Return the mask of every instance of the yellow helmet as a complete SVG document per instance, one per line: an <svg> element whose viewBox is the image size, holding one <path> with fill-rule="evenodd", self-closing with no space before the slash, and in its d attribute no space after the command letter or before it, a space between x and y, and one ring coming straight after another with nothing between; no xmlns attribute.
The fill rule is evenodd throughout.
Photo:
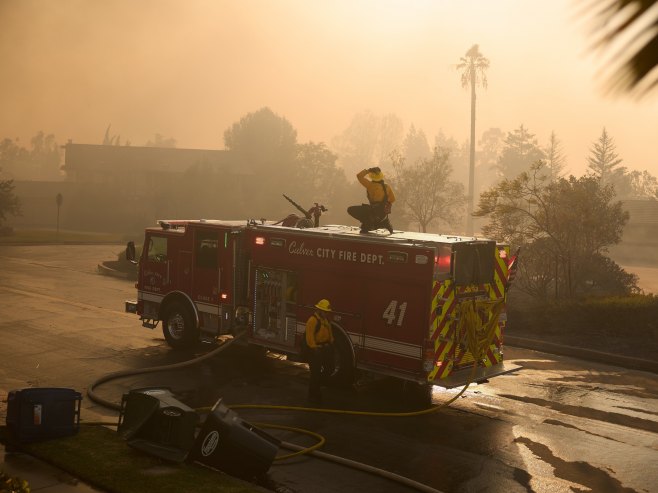
<svg viewBox="0 0 658 493"><path fill-rule="evenodd" d="M330 302L326 299L322 299L314 306L317 308L323 311L330 312L332 311L331 308Z"/></svg>
<svg viewBox="0 0 658 493"><path fill-rule="evenodd" d="M379 172L371 172L370 171L369 176L372 181L380 181L384 180L384 176L382 172L381 171Z"/></svg>

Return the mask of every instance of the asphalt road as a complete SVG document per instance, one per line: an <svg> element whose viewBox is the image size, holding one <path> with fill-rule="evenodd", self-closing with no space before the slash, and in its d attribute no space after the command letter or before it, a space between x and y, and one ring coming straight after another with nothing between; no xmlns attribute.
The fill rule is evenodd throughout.
<svg viewBox="0 0 658 493"><path fill-rule="evenodd" d="M508 347L505 358L524 367L521 371L472 386L450 407L429 415L405 418L352 416L257 409L238 410L244 420L297 426L320 433L328 440L323 451L400 474L444 492L658 492L658 375ZM161 331L141 328L136 316L123 313L123 301L134 296L133 282L97 275L96 264L114 258L121 246L0 246L0 401L9 390L32 386L71 387L84 393L89 384L109 372L180 362L195 355L171 352L165 345ZM229 405L249 403L304 405L308 375L304 367L272 356L253 355L241 348L232 348L214 360L183 370L134 376L104 384L97 393L116 403L128 389L149 386L169 386L183 402L193 407L210 405L220 398ZM403 492L412 490L383 479L305 456L271 466L269 476L282 492ZM411 411L398 384L385 381L364 382L357 390L326 389L326 407L380 411ZM84 398L82 420L116 419L117 414ZM290 432L271 432L286 441L307 444L311 441ZM433 399L437 405L456 393L436 388ZM6 415L5 403L0 403L0 420Z"/></svg>

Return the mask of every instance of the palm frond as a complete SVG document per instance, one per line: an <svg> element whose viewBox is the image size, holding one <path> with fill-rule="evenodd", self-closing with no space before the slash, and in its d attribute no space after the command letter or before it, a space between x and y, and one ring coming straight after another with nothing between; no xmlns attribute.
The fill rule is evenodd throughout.
<svg viewBox="0 0 658 493"><path fill-rule="evenodd" d="M642 98L658 87L658 0L586 0L579 14L589 16L592 23L592 34L597 37L592 48L601 50L614 46L611 68L603 71L607 74L607 84L610 92L618 93L625 92Z"/></svg>

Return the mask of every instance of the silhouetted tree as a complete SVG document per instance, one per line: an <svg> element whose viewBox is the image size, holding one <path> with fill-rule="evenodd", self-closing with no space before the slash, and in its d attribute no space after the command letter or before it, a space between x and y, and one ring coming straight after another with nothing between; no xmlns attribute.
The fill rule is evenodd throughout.
<svg viewBox="0 0 658 493"><path fill-rule="evenodd" d="M355 191L348 181L343 170L337 166L337 155L329 149L325 143L308 142L304 144L298 144L295 168L295 174L292 181L284 192L302 206L308 210L316 201L329 209L328 213L334 222L342 222L348 219L346 211L347 204L354 199Z"/></svg>
<svg viewBox="0 0 658 493"><path fill-rule="evenodd" d="M22 168L24 168L29 160L29 152L25 148L18 145L18 140L15 141L9 138L4 138L0 143L0 169L2 169L4 175L10 178L16 178L16 172L20 173Z"/></svg>
<svg viewBox="0 0 658 493"><path fill-rule="evenodd" d="M267 175L283 171L279 167L284 166L291 167L296 154L297 132L288 120L274 113L270 108L264 107L257 111L246 115L224 132L224 146L256 172Z"/></svg>
<svg viewBox="0 0 658 493"><path fill-rule="evenodd" d="M641 172L636 170L629 173L630 186L632 191L631 198L646 199L658 199L658 182L657 178L646 170Z"/></svg>
<svg viewBox="0 0 658 493"><path fill-rule="evenodd" d="M153 140L148 140L145 145L147 147L173 148L176 148L176 143L177 145L176 139L170 137L168 138L164 137L161 133L156 133Z"/></svg>
<svg viewBox="0 0 658 493"><path fill-rule="evenodd" d="M612 273L612 261L601 262L598 256L605 256L608 246L620 243L623 228L629 217L622 209L621 201L613 201L615 196L613 186L603 184L594 176L561 178L551 182L543 161L536 161L527 172L523 172L513 180L505 179L499 184L481 195L476 215L489 218L490 222L483 229L485 234L516 246L523 246L523 252L517 284L525 291L535 296L546 297L552 292L557 296L572 296L593 291L592 273L595 266L607 266L610 272L597 271L597 290L603 283L599 281ZM633 284L625 287L629 292L638 287Z"/></svg>
<svg viewBox="0 0 658 493"><path fill-rule="evenodd" d="M120 135L110 135L111 123L106 129L102 143L102 145L114 145L118 146L122 144L120 142L121 140Z"/></svg>
<svg viewBox="0 0 658 493"><path fill-rule="evenodd" d="M626 167L620 166L623 161L618 155L614 141L604 127L599 138L590 149L590 156L587 158L589 173L605 184L613 185L617 196L624 199L658 199L658 183L657 178L646 170L642 171L634 170L629 172Z"/></svg>
<svg viewBox="0 0 658 493"><path fill-rule="evenodd" d="M623 161L616 152L616 147L612 138L608 134L604 127L599 138L593 145L590 150L590 155L587 159L589 171L595 176L604 184L609 184L613 182L614 173L620 170L625 171L625 168L617 168Z"/></svg>
<svg viewBox="0 0 658 493"><path fill-rule="evenodd" d="M508 133L505 143L498 162L498 169L501 176L510 179L517 176L523 172L528 171L533 163L545 157L543 152L540 148L534 135L529 132L522 124L518 129Z"/></svg>
<svg viewBox="0 0 658 493"><path fill-rule="evenodd" d="M654 176L646 170L642 171L635 170L627 172L625 168L618 169L613 173L612 184L619 199L654 199L658 198L658 182Z"/></svg>
<svg viewBox="0 0 658 493"><path fill-rule="evenodd" d="M463 207L466 201L463 184L451 181L452 167L449 161L449 151L436 147L431 158L420 160L413 164L407 164L402 156L398 153L393 153L391 159L395 173L395 178L393 182L397 200L394 207L396 215L402 212L419 225L420 231L426 232L429 226L434 224L438 226L447 225L455 228L463 219ZM405 210L397 212L401 204Z"/></svg>
<svg viewBox="0 0 658 493"><path fill-rule="evenodd" d="M479 143L480 151L476 154L478 165L476 166L475 189L476 196L485 189L495 184L498 181L497 168L498 161L504 144L505 134L500 128L490 128L482 134Z"/></svg>
<svg viewBox="0 0 658 493"><path fill-rule="evenodd" d="M453 169L452 178L455 181L463 184L466 190L468 182L469 151L470 145L468 139L465 140L460 144L455 138L446 136L441 129L434 139L434 144L433 148L437 147L441 149L446 150L449 154L449 159Z"/></svg>
<svg viewBox="0 0 658 493"><path fill-rule="evenodd" d="M347 128L339 135L333 138L331 142L331 148L338 156L338 165L344 169L348 179L353 180L358 171L373 166L380 166L400 143L403 135L403 124L398 116L391 114L381 116L375 115L369 110L355 115Z"/></svg>
<svg viewBox="0 0 658 493"><path fill-rule="evenodd" d="M5 174L13 179L24 180L32 180L55 181L63 178L60 168L60 149L53 134L46 134L40 130L30 141L30 149L19 146L18 139L14 140L6 138L0 142L0 166L5 169Z"/></svg>
<svg viewBox="0 0 658 493"><path fill-rule="evenodd" d="M16 216L21 214L21 206L20 199L15 195L14 190L13 180L0 180L0 227L3 223L8 215Z"/></svg>
<svg viewBox="0 0 658 493"><path fill-rule="evenodd" d="M336 166L337 155L330 150L323 141L319 143L309 142L297 145L297 151L295 171L296 180L299 186L308 191L308 199L312 199L315 197L322 200L326 200L337 188L345 185L346 179L343 171Z"/></svg>
<svg viewBox="0 0 658 493"><path fill-rule="evenodd" d="M555 181L564 175L564 169L566 160L563 152L561 143L554 132L552 132L550 138L549 143L545 150L546 163L549 173L549 178L551 181Z"/></svg>
<svg viewBox="0 0 658 493"><path fill-rule="evenodd" d="M470 149L469 176L468 185L468 200L467 215L466 234L473 235L473 229L474 187L475 153L475 128L476 106L476 87L479 83L486 88L487 84L486 71L489 66L489 60L482 55L479 50L479 46L475 44L466 52L465 57L460 58L460 61L457 67L461 72L461 81L462 87L470 87L471 93L471 116Z"/></svg>
<svg viewBox="0 0 658 493"><path fill-rule="evenodd" d="M251 214L263 216L268 209L282 203L281 196L285 188L293 179L297 154L297 132L288 120L274 113L271 109L265 107L243 117L224 132L224 141L226 149L231 151L234 160L241 165L245 172L252 173L253 177L250 182L248 201L245 205L250 205Z"/></svg>
<svg viewBox="0 0 658 493"><path fill-rule="evenodd" d="M412 164L416 163L419 160L428 158L432 155L425 134L422 130L416 130L415 126L412 123L402 143L402 154L405 159L405 162Z"/></svg>
<svg viewBox="0 0 658 493"><path fill-rule="evenodd" d="M61 179L63 177L60 171L60 149L53 134L46 134L41 130L30 140L31 148L29 152L30 160L30 164L33 169L32 173L33 179L44 180L49 181Z"/></svg>

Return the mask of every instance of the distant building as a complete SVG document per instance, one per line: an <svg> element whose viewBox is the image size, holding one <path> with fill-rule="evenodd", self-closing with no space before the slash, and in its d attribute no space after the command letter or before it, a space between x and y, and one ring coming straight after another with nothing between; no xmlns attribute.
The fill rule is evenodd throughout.
<svg viewBox="0 0 658 493"><path fill-rule="evenodd" d="M643 200L626 200L622 201L622 208L629 213L629 220L624 228L623 237L623 242L627 244L649 245L658 245L658 200L647 199Z"/></svg>
<svg viewBox="0 0 658 493"><path fill-rule="evenodd" d="M62 169L67 176L64 182L16 182L16 191L23 203L23 214L11 222L14 226L26 228L54 227L57 210L54 199L61 192L64 200L61 210L62 229L95 231L137 232L161 218L214 217L223 213L232 214L249 198L243 187L252 176L247 167L236 163L231 151L214 150L80 144L69 142L63 148L65 153Z"/></svg>
<svg viewBox="0 0 658 493"><path fill-rule="evenodd" d="M69 181L80 183L95 183L109 185L131 183L148 185L166 176L180 175L195 167L233 175L245 175L244 169L234 163L231 151L218 150L165 148L152 147L76 144L70 142L63 146L65 153L63 169Z"/></svg>
<svg viewBox="0 0 658 493"><path fill-rule="evenodd" d="M655 266L658 261L658 200L647 199L643 200L622 200L622 208L629 213L629 220L624 228L622 242L610 248L611 256L619 263L623 265L648 265Z"/></svg>
<svg viewBox="0 0 658 493"><path fill-rule="evenodd" d="M622 206L624 210L628 211L630 216L629 225L633 225L633 227L649 227L658 228L658 200L647 199L645 200L626 200L622 201Z"/></svg>

